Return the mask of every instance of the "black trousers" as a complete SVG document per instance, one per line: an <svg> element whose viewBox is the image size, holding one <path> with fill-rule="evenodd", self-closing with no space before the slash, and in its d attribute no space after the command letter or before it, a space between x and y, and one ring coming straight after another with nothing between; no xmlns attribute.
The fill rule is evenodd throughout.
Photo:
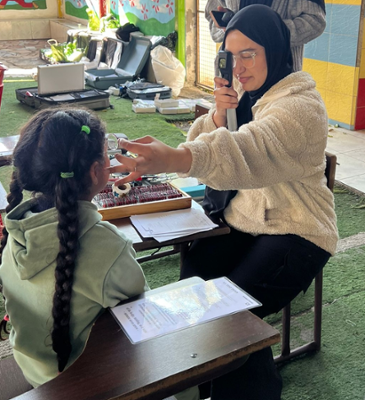
<svg viewBox="0 0 365 400"><path fill-rule="evenodd" d="M262 303L262 307L250 310L261 318L279 311L298 295L301 291L305 291L310 285L315 276L319 273L329 259L330 254L312 243L296 235L263 235L255 236L232 229L231 234L194 241L190 247L182 266L180 279L198 276L206 280L222 276L226 276L235 283ZM211 384L211 400L279 400L281 397L282 381L274 363L271 348L267 348L252 354L245 363L234 371L215 380ZM209 397L209 393L202 387L202 398Z"/></svg>

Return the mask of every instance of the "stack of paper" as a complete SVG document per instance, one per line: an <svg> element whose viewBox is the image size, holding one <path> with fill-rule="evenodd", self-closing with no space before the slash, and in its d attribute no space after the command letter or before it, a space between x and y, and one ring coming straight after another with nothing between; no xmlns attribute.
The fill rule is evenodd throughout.
<svg viewBox="0 0 365 400"><path fill-rule="evenodd" d="M153 100L148 100L134 99L133 102L132 106L132 110L136 113L155 113L156 111L156 107L154 104Z"/></svg>
<svg viewBox="0 0 365 400"><path fill-rule="evenodd" d="M7 194L0 181L0 211L3 212L4 212L8 204L7 198Z"/></svg>
<svg viewBox="0 0 365 400"><path fill-rule="evenodd" d="M196 277L181 281L160 288L145 292L143 298L117 306L110 310L132 343L136 343L216 319L241 311L261 306L259 302L233 283L226 277L217 278L206 282L200 279L196 284Z"/></svg>
<svg viewBox="0 0 365 400"><path fill-rule="evenodd" d="M142 237L152 237L157 241L161 242L184 236L187 236L198 232L210 230L218 226L209 219L201 209L193 208L180 210L131 216L131 221Z"/></svg>
<svg viewBox="0 0 365 400"><path fill-rule="evenodd" d="M159 100L160 101L155 100L156 109L157 109L159 113L164 114L173 114L190 113L190 107L185 104L182 100ZM164 104L165 101L167 101L168 102Z"/></svg>
<svg viewBox="0 0 365 400"><path fill-rule="evenodd" d="M191 112L195 112L195 107L197 104L205 106L209 108L210 108L214 105L212 103L207 100L206 100L202 98L198 99L182 99L181 102L185 103L186 106L189 107Z"/></svg>

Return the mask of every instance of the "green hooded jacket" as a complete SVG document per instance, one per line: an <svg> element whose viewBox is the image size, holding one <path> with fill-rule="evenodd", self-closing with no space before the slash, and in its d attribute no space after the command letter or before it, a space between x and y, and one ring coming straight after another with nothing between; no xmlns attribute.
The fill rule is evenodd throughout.
<svg viewBox="0 0 365 400"><path fill-rule="evenodd" d="M35 387L42 384L58 375L56 354L52 349L51 333L53 324L52 305L55 286L55 274L56 259L59 249L59 240L57 234L58 214L55 208L38 213L31 212L35 199L23 202L7 215L5 222L9 234L0 269L0 280L2 284L6 310L9 316L12 327L9 339L14 351L14 356L28 381ZM79 201L79 251L76 263L71 303L70 333L72 350L67 367L73 363L81 354L86 344L92 325L105 308L117 305L120 301L141 293L148 288L143 272L136 260L132 242L114 226L108 222L102 221L95 205L86 201Z"/></svg>

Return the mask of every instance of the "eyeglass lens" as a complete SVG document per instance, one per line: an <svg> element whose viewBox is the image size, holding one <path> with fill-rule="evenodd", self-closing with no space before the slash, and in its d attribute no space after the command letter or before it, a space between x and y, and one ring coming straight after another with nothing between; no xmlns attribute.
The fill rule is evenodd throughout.
<svg viewBox="0 0 365 400"><path fill-rule="evenodd" d="M110 133L106 135L106 139L108 148L108 150L117 150L118 148L118 141L117 137L114 134Z"/></svg>
<svg viewBox="0 0 365 400"><path fill-rule="evenodd" d="M236 55L233 55L233 68L236 67L238 61L246 68L252 68L255 64L255 59L256 53L241 52Z"/></svg>

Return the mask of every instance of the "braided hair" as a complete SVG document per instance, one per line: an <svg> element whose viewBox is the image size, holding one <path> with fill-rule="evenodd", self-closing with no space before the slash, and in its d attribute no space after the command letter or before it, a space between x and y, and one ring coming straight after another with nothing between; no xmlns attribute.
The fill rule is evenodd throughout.
<svg viewBox="0 0 365 400"><path fill-rule="evenodd" d="M55 278L55 289L52 312L53 319L52 342L52 347L57 356L59 373L63 371L68 361L72 349L70 338L70 310L74 271L77 257L79 228L78 217L78 200L89 194L89 190L91 186L90 168L95 161L104 162L105 127L101 121L93 114L86 110L62 107L42 110L38 113L21 129L19 141L16 146L13 154L14 168L8 199L7 214L23 200L23 190L31 191L36 201L34 211L43 211L54 206L58 212L58 220L57 233L59 240L59 252L56 259ZM2 253L7 242L8 234L5 227L3 234L0 252Z"/></svg>

